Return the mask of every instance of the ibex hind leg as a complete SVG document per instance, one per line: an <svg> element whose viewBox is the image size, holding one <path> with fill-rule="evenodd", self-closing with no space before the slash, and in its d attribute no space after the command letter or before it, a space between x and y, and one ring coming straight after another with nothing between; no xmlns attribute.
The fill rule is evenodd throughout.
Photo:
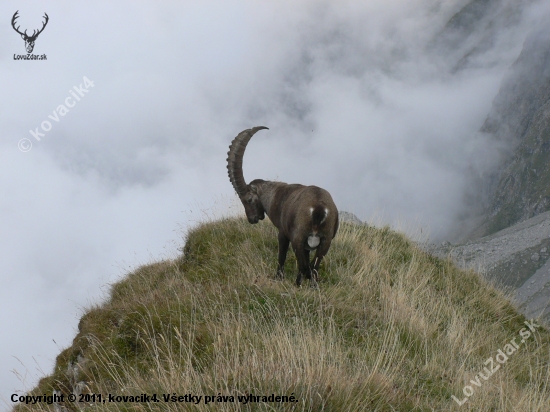
<svg viewBox="0 0 550 412"><path fill-rule="evenodd" d="M310 287L315 289L318 288L318 284L316 280L309 275L310 276L305 278L309 279L309 281ZM301 287L303 275L302 272L299 272L297 276L296 282L296 286Z"/></svg>
<svg viewBox="0 0 550 412"><path fill-rule="evenodd" d="M318 269L318 265L315 265L315 262L310 268L312 276L311 275L310 283L310 287L315 289L319 288L318 281L319 283L319 276ZM314 260L318 260L317 258Z"/></svg>
<svg viewBox="0 0 550 412"><path fill-rule="evenodd" d="M330 241L328 242L323 239L320 244L316 251L315 256L312 263L311 262L310 270L312 274L311 285L312 288L318 288L319 274L319 268L322 260L325 255L330 247Z"/></svg>
<svg viewBox="0 0 550 412"><path fill-rule="evenodd" d="M313 275L315 276L310 279L310 288L314 289L318 289L319 288L318 279L317 275Z"/></svg>
<svg viewBox="0 0 550 412"><path fill-rule="evenodd" d="M316 255L311 264L310 268L313 278L318 281L319 279L319 269L321 261L323 257L316 254Z"/></svg>
<svg viewBox="0 0 550 412"><path fill-rule="evenodd" d="M316 290L319 286L318 285L318 268L319 264L315 265L315 261L319 260L316 256L313 263L310 264L310 260L309 259L310 255L310 251L306 250L307 261L308 263L308 268L306 271L306 277L310 282L310 287Z"/></svg>
<svg viewBox="0 0 550 412"><path fill-rule="evenodd" d="M302 246L294 247L295 254L297 259L298 267L298 273L296 281L296 286L301 286L302 276L304 276L308 279L311 279L311 273L309 263L309 251Z"/></svg>
<svg viewBox="0 0 550 412"><path fill-rule="evenodd" d="M309 266L310 258L310 251L306 249L305 252L305 258ZM306 279L311 280L311 270L306 270L304 274L305 274Z"/></svg>
<svg viewBox="0 0 550 412"><path fill-rule="evenodd" d="M289 240L283 235L280 232L278 238L279 245L278 262L278 266L276 276L276 278L281 280L284 279L284 266L289 245Z"/></svg>

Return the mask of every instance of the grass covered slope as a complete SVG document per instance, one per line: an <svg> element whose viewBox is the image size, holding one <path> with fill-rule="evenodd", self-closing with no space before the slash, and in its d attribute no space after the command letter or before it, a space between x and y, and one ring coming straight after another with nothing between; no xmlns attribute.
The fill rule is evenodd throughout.
<svg viewBox="0 0 550 412"><path fill-rule="evenodd" d="M550 407L549 334L541 326L486 380L479 377L490 358L527 328L522 317L500 293L483 282L475 273L458 270L452 263L429 256L402 235L390 230L343 223L320 270L320 290L294 287L296 260L291 252L286 267L287 278L283 282L272 279L276 269L277 245L275 228L267 221L252 226L243 219L227 219L202 224L189 232L181 259L143 266L112 287L108 301L83 315L74 344L58 356L54 373L42 380L32 394L50 394L54 388L69 393L77 381L84 381L90 393L121 395L158 394L159 403L112 402L78 405L89 411L183 410L216 411L258 410L329 411L448 411L452 410L499 411L548 411ZM250 394L295 396L297 402L265 402L240 403L237 396ZM183 402L164 402L162 394L202 395L199 405ZM204 403L206 395L217 399L217 395L234 396L234 401ZM463 401L466 384L474 391L461 407L451 396ZM52 408L42 403L28 409L32 410Z"/></svg>

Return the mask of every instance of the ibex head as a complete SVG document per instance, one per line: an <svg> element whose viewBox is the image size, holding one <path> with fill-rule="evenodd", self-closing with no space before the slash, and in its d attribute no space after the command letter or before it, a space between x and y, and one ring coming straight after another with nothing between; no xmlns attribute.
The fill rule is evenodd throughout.
<svg viewBox="0 0 550 412"><path fill-rule="evenodd" d="M17 33L19 33L25 42L25 46L28 53L32 53L36 39L38 36L44 29L48 22L49 18L45 12L45 21L42 28L38 31L34 30L32 35L30 36L27 35L27 30L24 32L19 31L19 26L16 28L15 26L16 20L19 16L18 15L18 11L16 11L12 18L12 26Z"/></svg>
<svg viewBox="0 0 550 412"><path fill-rule="evenodd" d="M253 224L257 223L265 218L265 211L259 199L258 188L258 184L264 181L257 179L248 184L246 184L243 174L242 167L243 156L248 142L257 131L268 128L263 126L259 126L251 129L243 130L232 142L228 153L227 164L229 178L243 205L249 222Z"/></svg>

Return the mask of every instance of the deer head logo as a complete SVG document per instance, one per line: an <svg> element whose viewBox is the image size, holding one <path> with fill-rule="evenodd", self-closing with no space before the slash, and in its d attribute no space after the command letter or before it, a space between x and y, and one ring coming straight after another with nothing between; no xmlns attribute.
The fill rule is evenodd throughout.
<svg viewBox="0 0 550 412"><path fill-rule="evenodd" d="M27 35L27 30L24 32L19 31L19 26L15 28L16 20L18 17L18 11L16 11L12 19L12 26L17 33L19 33L25 42L25 46L28 53L32 53L36 39L41 32L43 31L47 24L49 19L48 15L45 12L45 21L42 28L38 31L34 30L32 35L30 36Z"/></svg>

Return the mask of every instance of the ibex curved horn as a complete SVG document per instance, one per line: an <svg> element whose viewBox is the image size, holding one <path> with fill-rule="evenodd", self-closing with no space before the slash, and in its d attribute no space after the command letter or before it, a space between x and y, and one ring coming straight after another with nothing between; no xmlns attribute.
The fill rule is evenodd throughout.
<svg viewBox="0 0 550 412"><path fill-rule="evenodd" d="M269 128L262 126L258 126L253 128L245 130L235 137L230 146L227 159L228 163L227 167L229 178L235 190L240 197L244 196L247 191L247 185L244 178L242 168L243 157L247 144L255 133L260 130Z"/></svg>

